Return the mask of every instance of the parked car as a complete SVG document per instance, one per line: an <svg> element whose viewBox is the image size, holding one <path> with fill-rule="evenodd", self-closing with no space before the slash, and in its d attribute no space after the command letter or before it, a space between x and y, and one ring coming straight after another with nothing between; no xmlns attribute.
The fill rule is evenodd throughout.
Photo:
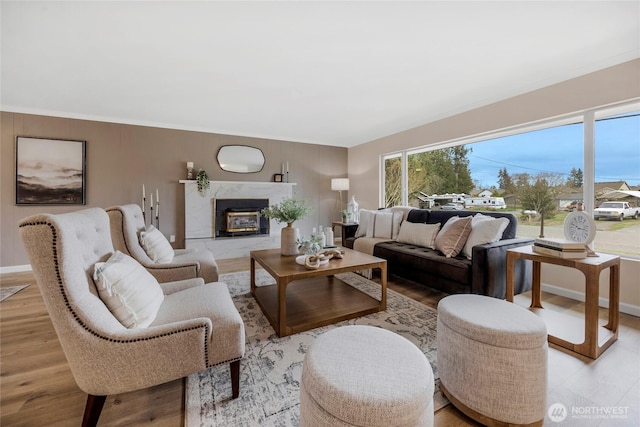
<svg viewBox="0 0 640 427"><path fill-rule="evenodd" d="M441 209L446 210L463 210L464 208L465 207L461 204L457 203L447 203L443 205L442 204Z"/></svg>
<svg viewBox="0 0 640 427"><path fill-rule="evenodd" d="M594 210L594 219L597 220L602 219L615 219L622 221L626 218L638 219L640 216L640 208L636 207L631 207L628 202L613 202L603 202L599 207Z"/></svg>
<svg viewBox="0 0 640 427"><path fill-rule="evenodd" d="M565 207L565 210L570 211L577 209L579 204L582 204L582 201L578 200L574 200Z"/></svg>

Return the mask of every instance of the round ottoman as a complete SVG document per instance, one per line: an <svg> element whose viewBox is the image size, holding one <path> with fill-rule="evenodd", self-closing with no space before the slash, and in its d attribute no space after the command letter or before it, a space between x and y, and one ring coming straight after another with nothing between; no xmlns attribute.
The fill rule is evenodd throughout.
<svg viewBox="0 0 640 427"><path fill-rule="evenodd" d="M318 337L306 353L303 366L300 396L300 426L432 426L434 414L433 407L434 380L431 366L422 352L411 342L397 334L380 328L368 326L344 326L332 330Z"/></svg>
<svg viewBox="0 0 640 427"><path fill-rule="evenodd" d="M445 297L438 303L437 338L437 365L443 392L459 410L480 423L491 426L500 425L542 425L545 417L547 389L547 331L544 321L528 310L515 304L485 296L464 294Z"/></svg>

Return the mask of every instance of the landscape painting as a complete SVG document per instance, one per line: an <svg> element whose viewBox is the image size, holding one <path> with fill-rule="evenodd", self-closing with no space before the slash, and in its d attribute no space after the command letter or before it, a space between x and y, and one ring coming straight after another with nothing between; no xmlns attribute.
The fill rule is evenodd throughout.
<svg viewBox="0 0 640 427"><path fill-rule="evenodd" d="M38 205L42 204L63 205L85 205L85 149L86 141L35 138L18 136L16 140L16 205Z"/></svg>

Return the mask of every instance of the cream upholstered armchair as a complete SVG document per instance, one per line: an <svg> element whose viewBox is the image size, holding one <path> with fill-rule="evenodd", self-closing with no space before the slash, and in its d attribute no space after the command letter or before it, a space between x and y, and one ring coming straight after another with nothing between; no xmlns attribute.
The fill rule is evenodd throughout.
<svg viewBox="0 0 640 427"><path fill-rule="evenodd" d="M233 398L238 396L240 359L244 356L245 336L244 325L225 284L221 282L207 284L200 278L160 284L150 273L131 258L113 249L108 216L103 209L94 208L60 215L41 214L22 219L19 224L20 235L51 319L75 380L81 390L89 394L82 425L96 425L107 396L142 389L184 377L216 365L230 363Z"/></svg>
<svg viewBox="0 0 640 427"><path fill-rule="evenodd" d="M173 252L169 255L170 261L154 261L148 254L140 242L141 233L145 232L146 228L141 208L135 204L116 206L106 209L110 219L112 240L114 248L132 257L145 267L149 272L161 282L172 281L196 277L202 277L207 283L218 281L218 267L213 255L209 250L180 249L176 250L168 249ZM164 244L169 245L164 237L159 238L165 240Z"/></svg>

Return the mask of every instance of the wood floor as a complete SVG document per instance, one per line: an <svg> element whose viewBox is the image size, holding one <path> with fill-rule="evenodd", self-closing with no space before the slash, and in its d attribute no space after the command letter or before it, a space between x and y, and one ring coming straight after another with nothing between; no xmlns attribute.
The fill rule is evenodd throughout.
<svg viewBox="0 0 640 427"><path fill-rule="evenodd" d="M86 397L76 386L45 308L36 283L31 272L0 275L0 286L32 285L0 303L0 426L80 426ZM590 416L577 420L567 420L558 426L640 426L640 318L622 314L619 340L596 361L573 355L552 347L549 354L549 385L548 404L559 402L568 407L572 405L582 408L603 407L627 407L625 416L615 419ZM99 424L105 426L139 425L182 426L184 417L183 380L177 380L160 386L107 398ZM433 307L445 295L413 283L390 277L388 287ZM436 426L471 426L476 424L450 405L435 414ZM572 313L580 317L583 305L578 302L551 295L544 295L545 307ZM221 273L249 270L248 258L218 261ZM601 310L604 319L607 311ZM551 421L546 425L557 425Z"/></svg>

